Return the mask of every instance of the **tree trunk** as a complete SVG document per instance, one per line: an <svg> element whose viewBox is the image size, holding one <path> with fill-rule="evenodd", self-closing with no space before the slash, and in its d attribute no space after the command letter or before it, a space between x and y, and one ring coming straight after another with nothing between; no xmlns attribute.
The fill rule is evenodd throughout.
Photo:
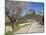
<svg viewBox="0 0 46 35"><path fill-rule="evenodd" d="M15 23L12 23L12 29L15 30Z"/></svg>
<svg viewBox="0 0 46 35"><path fill-rule="evenodd" d="M16 18L12 16L10 17L9 15L8 17L10 20L12 24L12 28L14 31L16 23L14 22L16 22Z"/></svg>

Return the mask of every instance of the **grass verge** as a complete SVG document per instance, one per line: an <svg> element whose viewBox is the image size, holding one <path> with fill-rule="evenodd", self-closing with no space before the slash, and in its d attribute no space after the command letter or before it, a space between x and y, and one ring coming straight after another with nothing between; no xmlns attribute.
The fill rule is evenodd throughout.
<svg viewBox="0 0 46 35"><path fill-rule="evenodd" d="M13 35L14 31L8 31L10 32L6 32L5 35Z"/></svg>

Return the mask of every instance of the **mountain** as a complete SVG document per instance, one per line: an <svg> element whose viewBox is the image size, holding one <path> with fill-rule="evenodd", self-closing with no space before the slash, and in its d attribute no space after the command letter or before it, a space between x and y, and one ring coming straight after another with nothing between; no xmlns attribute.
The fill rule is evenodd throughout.
<svg viewBox="0 0 46 35"><path fill-rule="evenodd" d="M26 13L25 17L26 16L30 14L33 14L41 16L43 16L43 12L38 11L38 10L31 9Z"/></svg>

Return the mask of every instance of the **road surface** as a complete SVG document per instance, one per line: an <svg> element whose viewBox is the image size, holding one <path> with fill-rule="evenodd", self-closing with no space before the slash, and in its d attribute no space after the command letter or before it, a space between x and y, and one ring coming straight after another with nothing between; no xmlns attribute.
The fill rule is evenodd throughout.
<svg viewBox="0 0 46 35"><path fill-rule="evenodd" d="M18 30L14 33L37 33L44 32L44 26L43 26L39 24L37 23L39 22L33 21L32 24L30 22L29 25L22 27Z"/></svg>

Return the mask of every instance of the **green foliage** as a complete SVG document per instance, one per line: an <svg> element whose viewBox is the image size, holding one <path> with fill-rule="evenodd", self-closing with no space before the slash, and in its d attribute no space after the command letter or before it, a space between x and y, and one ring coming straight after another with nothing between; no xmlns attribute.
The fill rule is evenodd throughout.
<svg viewBox="0 0 46 35"><path fill-rule="evenodd" d="M17 20L16 24L18 25L19 24L26 23L27 21L28 20L24 17L21 17L17 18Z"/></svg>
<svg viewBox="0 0 46 35"><path fill-rule="evenodd" d="M5 35L13 35L14 32L12 31L8 31L10 32L6 32Z"/></svg>
<svg viewBox="0 0 46 35"><path fill-rule="evenodd" d="M34 14L29 14L25 16L18 16L17 19L16 25L28 22L27 19L31 19L29 20L41 18L42 16Z"/></svg>

